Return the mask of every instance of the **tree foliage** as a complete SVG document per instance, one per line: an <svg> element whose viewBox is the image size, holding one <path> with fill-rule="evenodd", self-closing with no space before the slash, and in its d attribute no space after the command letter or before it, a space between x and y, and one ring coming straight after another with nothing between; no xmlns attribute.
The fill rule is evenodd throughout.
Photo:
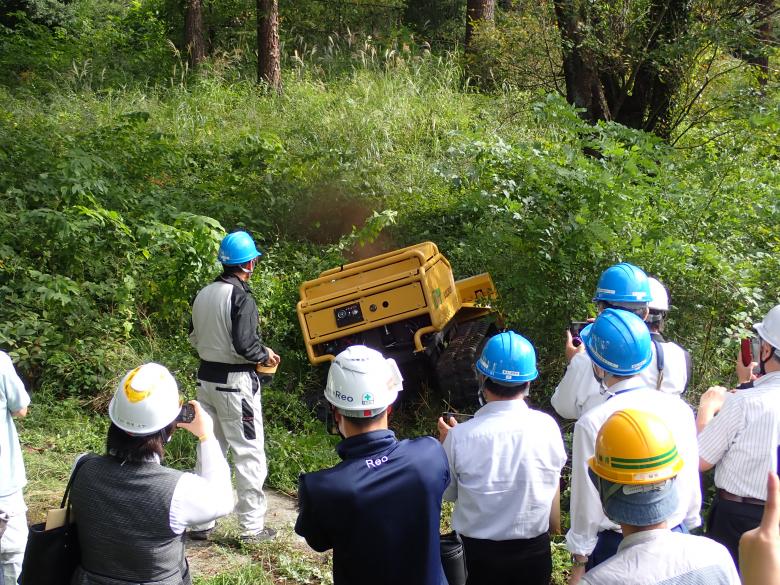
<svg viewBox="0 0 780 585"><path fill-rule="evenodd" d="M225 229L241 226L252 230L265 254L252 279L266 340L284 356L283 368L264 397L272 482L292 490L299 472L327 463L334 454L310 410L310 398L321 394L323 372L307 365L294 308L300 283L339 263L428 239L436 241L460 277L488 270L494 278L507 324L531 338L538 350L542 375L531 396L542 408L563 370L562 333L567 321L594 313L590 299L599 273L615 260L633 261L666 283L673 299L668 334L693 351L694 393L712 382L729 383L738 337L780 298L780 187L777 176L780 100L772 74L759 86L743 50L759 29L749 15L744 24L697 8L690 19L710 35L692 59L676 95L672 123L678 127L669 140L610 121L587 122L564 98L563 53L552 3L500 2L495 26L476 30L472 55L484 86L465 85L462 55L436 52L436 44L416 43L418 31L401 28L376 38L384 20L365 20L370 2L358 2L340 15L323 13L317 0L280 1L283 95L256 87L255 3L203 0L204 31L210 53L195 71L188 67L183 41L183 3L166 0L74 0L55 24L19 14L11 25L0 27L0 347L10 351L24 377L41 396L75 395L99 410L121 371L153 359L171 367L185 392L193 395L196 360L186 340L191 297L219 271L214 252ZM626 31L604 29L591 50L612 51L606 75L634 66L617 48L636 42ZM462 39L466 3L432 0L419 6L453 6L456 38ZM431 421L414 409L412 433L431 433ZM382 15L403 13L400 2L383 0L393 6ZM304 35L302 23L326 30ZM328 35L337 20L344 29Z"/></svg>

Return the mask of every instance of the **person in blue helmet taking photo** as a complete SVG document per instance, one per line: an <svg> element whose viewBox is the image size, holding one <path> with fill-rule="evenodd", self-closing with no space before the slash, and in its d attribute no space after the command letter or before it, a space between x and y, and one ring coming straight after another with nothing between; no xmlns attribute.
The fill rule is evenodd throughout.
<svg viewBox="0 0 780 585"><path fill-rule="evenodd" d="M593 298L599 315L606 309L627 311L645 320L651 332L652 358L650 366L642 370L640 375L644 383L663 392L680 395L685 392L690 377L691 365L690 355L676 344L668 342L661 336L664 318L669 309L668 292L658 280L647 276L643 270L629 263L619 263L608 268L601 274ZM568 364L564 376L556 388L551 400L552 406L562 418L577 419L590 409L604 402L606 397L590 374L592 362L583 345L576 345L571 333L567 328L565 352Z"/></svg>
<svg viewBox="0 0 780 585"><path fill-rule="evenodd" d="M510 330L488 339L476 366L481 382L479 395L482 406L471 420L458 424L454 418L438 420L439 434L449 461L451 480L443 498L456 502L451 524L463 540L468 574L468 585L509 585L521 581L528 585L545 585L549 583L552 569L549 529L559 527L559 477L567 458L560 430L553 418L546 414L529 408L525 401L532 381L538 377L535 351L529 340Z"/></svg>
<svg viewBox="0 0 780 585"><path fill-rule="evenodd" d="M641 375L643 370L650 366L653 357L650 333L645 323L639 316L624 310L606 309L581 334L583 344L592 364L590 374L606 398L604 403L589 410L575 423L572 447L572 465L570 511L571 526L566 536L567 547L573 556L569 584L576 585L587 569L591 569L614 555L623 537L619 525L605 514L599 494L588 475L588 460L593 457L598 431L609 417L619 410L632 409L654 415L664 420L672 431L683 465L677 477L678 504L667 519L669 527L676 531L684 532L700 525L701 493L697 466L698 456L695 421L691 408L677 395L660 392L648 385Z"/></svg>

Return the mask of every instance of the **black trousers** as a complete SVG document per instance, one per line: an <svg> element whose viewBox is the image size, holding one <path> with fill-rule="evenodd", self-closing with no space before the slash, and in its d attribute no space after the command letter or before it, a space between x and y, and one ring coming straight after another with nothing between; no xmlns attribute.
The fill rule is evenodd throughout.
<svg viewBox="0 0 780 585"><path fill-rule="evenodd" d="M552 561L549 535L545 533L535 538L500 541L468 538L462 535L468 573L467 585L549 585L552 571Z"/></svg>
<svg viewBox="0 0 780 585"><path fill-rule="evenodd" d="M724 545L729 551L738 569L738 546L741 535L745 532L759 526L765 506L728 501L716 496L711 509L707 525L707 536Z"/></svg>

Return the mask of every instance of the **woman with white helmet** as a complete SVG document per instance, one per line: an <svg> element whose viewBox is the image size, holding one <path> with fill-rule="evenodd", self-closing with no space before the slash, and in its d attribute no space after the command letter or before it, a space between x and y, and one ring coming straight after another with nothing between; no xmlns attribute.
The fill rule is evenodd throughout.
<svg viewBox="0 0 780 585"><path fill-rule="evenodd" d="M233 499L228 465L213 435L213 422L197 401L190 401L195 413L191 422L180 422L181 407L176 381L167 369L159 364L147 363L128 372L120 382L109 406L110 426L108 431L106 455L88 457L80 466L73 482L70 499L78 524L82 560L71 581L72 585L112 585L153 582L157 585L190 585L191 577L185 556L184 531L187 526L212 520L231 512ZM200 475L173 470L162 465L164 447L178 426L184 428L199 439L197 454L200 464Z"/></svg>

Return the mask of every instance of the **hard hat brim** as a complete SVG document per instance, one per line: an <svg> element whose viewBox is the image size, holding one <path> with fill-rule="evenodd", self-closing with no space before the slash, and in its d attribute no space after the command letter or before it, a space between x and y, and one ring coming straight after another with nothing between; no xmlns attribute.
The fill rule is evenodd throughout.
<svg viewBox="0 0 780 585"><path fill-rule="evenodd" d="M605 515L615 523L636 526L651 526L664 521L674 514L678 506L678 497L675 480L667 480L665 484L661 485L656 489L634 493L626 493L621 485L617 490L608 490L612 493L607 500L602 502ZM600 480L605 481L590 470L588 475L598 490ZM616 485L606 480L608 484ZM629 490L631 486L626 486Z"/></svg>

